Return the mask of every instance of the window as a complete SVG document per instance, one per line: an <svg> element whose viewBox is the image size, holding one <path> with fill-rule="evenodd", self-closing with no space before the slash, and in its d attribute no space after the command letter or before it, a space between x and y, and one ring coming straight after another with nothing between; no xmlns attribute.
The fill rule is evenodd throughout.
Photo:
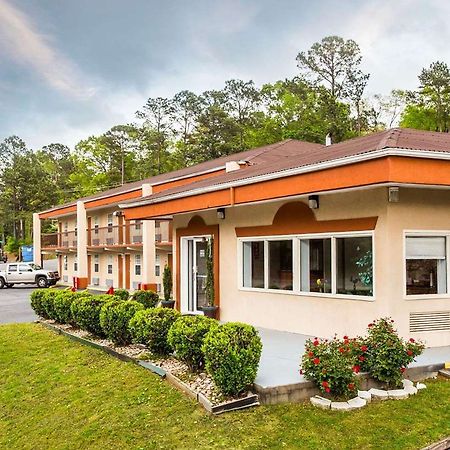
<svg viewBox="0 0 450 450"><path fill-rule="evenodd" d="M97 254L95 255L94 256L94 272L97 273L99 272L99 255Z"/></svg>
<svg viewBox="0 0 450 450"><path fill-rule="evenodd" d="M373 285L372 252L372 239L369 237L350 237L348 238L337 238L336 243L337 255L336 253L337 267L337 293L348 295L363 295L365 296L372 295Z"/></svg>
<svg viewBox="0 0 450 450"><path fill-rule="evenodd" d="M137 231L141 229L141 226L142 222L137 220L136 222L135 220L135 230Z"/></svg>
<svg viewBox="0 0 450 450"><path fill-rule="evenodd" d="M107 223L108 231L110 234L113 230L113 214L111 213L107 215Z"/></svg>
<svg viewBox="0 0 450 450"><path fill-rule="evenodd" d="M160 256L161 255L157 254L155 256L155 276L160 276Z"/></svg>
<svg viewBox="0 0 450 450"><path fill-rule="evenodd" d="M78 264L77 257L74 258L73 268L74 272L77 272L78 268Z"/></svg>
<svg viewBox="0 0 450 450"><path fill-rule="evenodd" d="M372 235L357 233L349 236L343 232L325 236L321 235L294 236L290 238L276 239L260 238L253 240L243 240L241 249L242 261L242 287L248 288L290 291L300 294L305 293L347 296L366 297L373 297L373 286Z"/></svg>
<svg viewBox="0 0 450 450"><path fill-rule="evenodd" d="M300 242L300 262L301 274L300 281L301 291L306 292L311 292L332 293L332 281L331 268L332 264L331 255L331 238L324 239L302 239Z"/></svg>
<svg viewBox="0 0 450 450"><path fill-rule="evenodd" d="M141 256L140 254L136 254L134 258L135 268L135 275L141 275Z"/></svg>
<svg viewBox="0 0 450 450"><path fill-rule="evenodd" d="M14 265L10 264L8 268L8 272L15 272L19 271L17 269L17 265Z"/></svg>
<svg viewBox="0 0 450 450"><path fill-rule="evenodd" d="M112 255L108 255L107 274L113 274L113 257Z"/></svg>
<svg viewBox="0 0 450 450"><path fill-rule="evenodd" d="M19 272L32 272L33 270L29 265L25 264L21 264L20 266L19 264Z"/></svg>
<svg viewBox="0 0 450 450"><path fill-rule="evenodd" d="M67 271L68 269L68 257L69 256L65 255L63 257L63 270Z"/></svg>
<svg viewBox="0 0 450 450"><path fill-rule="evenodd" d="M293 265L292 240L281 240L277 241L269 241L268 244L269 279L269 289L293 290Z"/></svg>
<svg viewBox="0 0 450 450"><path fill-rule="evenodd" d="M264 279L264 241L256 241L254 242L243 242L243 283L244 287L260 288L264 288L265 284Z"/></svg>
<svg viewBox="0 0 450 450"><path fill-rule="evenodd" d="M94 224L94 234L98 234L99 232L98 227L99 229L99 220L98 216L94 216L93 220Z"/></svg>
<svg viewBox="0 0 450 450"><path fill-rule="evenodd" d="M68 223L69 222L65 221L63 226L65 234L67 235L68 231Z"/></svg>
<svg viewBox="0 0 450 450"><path fill-rule="evenodd" d="M406 295L421 295L444 294L448 292L447 285L447 241L448 237L442 236L407 236L405 243L406 265Z"/></svg>

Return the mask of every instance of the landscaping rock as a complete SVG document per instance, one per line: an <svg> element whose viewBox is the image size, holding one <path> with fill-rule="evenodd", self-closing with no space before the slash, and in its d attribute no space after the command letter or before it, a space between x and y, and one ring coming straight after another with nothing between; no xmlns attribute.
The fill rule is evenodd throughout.
<svg viewBox="0 0 450 450"><path fill-rule="evenodd" d="M402 382L404 388L409 387L414 385L412 381L408 379L403 379Z"/></svg>
<svg viewBox="0 0 450 450"><path fill-rule="evenodd" d="M410 395L414 395L418 393L416 392L418 392L416 387L414 386L408 386L403 389Z"/></svg>
<svg viewBox="0 0 450 450"><path fill-rule="evenodd" d="M442 376L446 378L450 378L450 369L440 369L438 373Z"/></svg>
<svg viewBox="0 0 450 450"><path fill-rule="evenodd" d="M371 394L374 399L381 400L387 400L389 397L388 392L384 390L372 388L368 391Z"/></svg>
<svg viewBox="0 0 450 450"><path fill-rule="evenodd" d="M352 409L348 402L332 402L331 404L331 408L332 410L349 411Z"/></svg>
<svg viewBox="0 0 450 450"><path fill-rule="evenodd" d="M370 404L372 397L369 391L362 391L358 390L358 397L365 400L368 404L369 402Z"/></svg>
<svg viewBox="0 0 450 450"><path fill-rule="evenodd" d="M426 389L426 385L422 383L417 382L419 383L416 383L416 386L417 390L421 390Z"/></svg>
<svg viewBox="0 0 450 450"><path fill-rule="evenodd" d="M331 403L332 403L331 400L318 396L315 396L310 398L310 402L315 406L324 409L330 409Z"/></svg>
<svg viewBox="0 0 450 450"><path fill-rule="evenodd" d="M366 400L358 396L349 400L348 400L347 404L348 403L352 409L359 409L363 407L367 404Z"/></svg>
<svg viewBox="0 0 450 450"><path fill-rule="evenodd" d="M404 389L398 389L394 390L388 390L387 392L390 399L400 400L405 399L407 399L409 396L408 392Z"/></svg>

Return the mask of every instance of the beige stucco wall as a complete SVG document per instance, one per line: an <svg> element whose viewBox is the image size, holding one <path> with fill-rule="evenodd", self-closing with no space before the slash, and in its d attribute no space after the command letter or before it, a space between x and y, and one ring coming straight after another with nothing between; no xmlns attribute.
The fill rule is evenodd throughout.
<svg viewBox="0 0 450 450"><path fill-rule="evenodd" d="M403 249L403 229L450 230L450 191L440 191L409 189L401 189L401 199L399 204L387 203L387 188L379 188L344 193L324 195L320 196L320 208L314 211L318 220L343 219L378 216L378 220L374 235L374 262L375 297L371 300L360 300L265 292L245 291L238 288L238 250L235 227L265 225L271 224L278 207L287 202L276 202L230 208L226 210L226 219L218 222L215 211L207 211L200 214L208 225L219 223L220 227L220 319L227 321L241 321L263 327L331 338L336 333L354 335L364 333L368 323L377 317L392 316L402 336L409 337L409 313L413 311L450 310L450 298L411 300L405 300L403 294L404 272ZM450 345L450 332L427 332L413 336L425 339L428 346ZM174 228L186 227L193 213L174 217Z"/></svg>

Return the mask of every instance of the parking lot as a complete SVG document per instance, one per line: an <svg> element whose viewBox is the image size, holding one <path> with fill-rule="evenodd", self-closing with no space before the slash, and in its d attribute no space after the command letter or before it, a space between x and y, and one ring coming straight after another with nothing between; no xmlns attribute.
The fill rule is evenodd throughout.
<svg viewBox="0 0 450 450"><path fill-rule="evenodd" d="M30 302L29 298L31 293L37 286L23 285L15 285L13 288L0 290L0 324L26 322L35 321L37 318L30 306ZM51 261L46 261L44 265L45 268L51 270L56 270L56 260ZM0 271L5 270L6 264L0 264Z"/></svg>

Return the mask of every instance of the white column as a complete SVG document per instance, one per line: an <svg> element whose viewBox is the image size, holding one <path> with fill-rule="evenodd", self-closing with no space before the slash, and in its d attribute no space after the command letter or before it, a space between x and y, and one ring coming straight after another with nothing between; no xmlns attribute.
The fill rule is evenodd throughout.
<svg viewBox="0 0 450 450"><path fill-rule="evenodd" d="M155 220L143 220L143 245L142 268L142 284L156 283L155 270L155 259L156 255L155 244ZM152 186L149 184L142 184L142 196L144 197L152 194Z"/></svg>
<svg viewBox="0 0 450 450"><path fill-rule="evenodd" d="M85 207L83 201L77 201L77 246L78 268L76 276L87 279L88 275L88 269L87 246L87 217Z"/></svg>
<svg viewBox="0 0 450 450"><path fill-rule="evenodd" d="M33 213L33 260L35 264L42 265L41 256L41 222L38 213Z"/></svg>

